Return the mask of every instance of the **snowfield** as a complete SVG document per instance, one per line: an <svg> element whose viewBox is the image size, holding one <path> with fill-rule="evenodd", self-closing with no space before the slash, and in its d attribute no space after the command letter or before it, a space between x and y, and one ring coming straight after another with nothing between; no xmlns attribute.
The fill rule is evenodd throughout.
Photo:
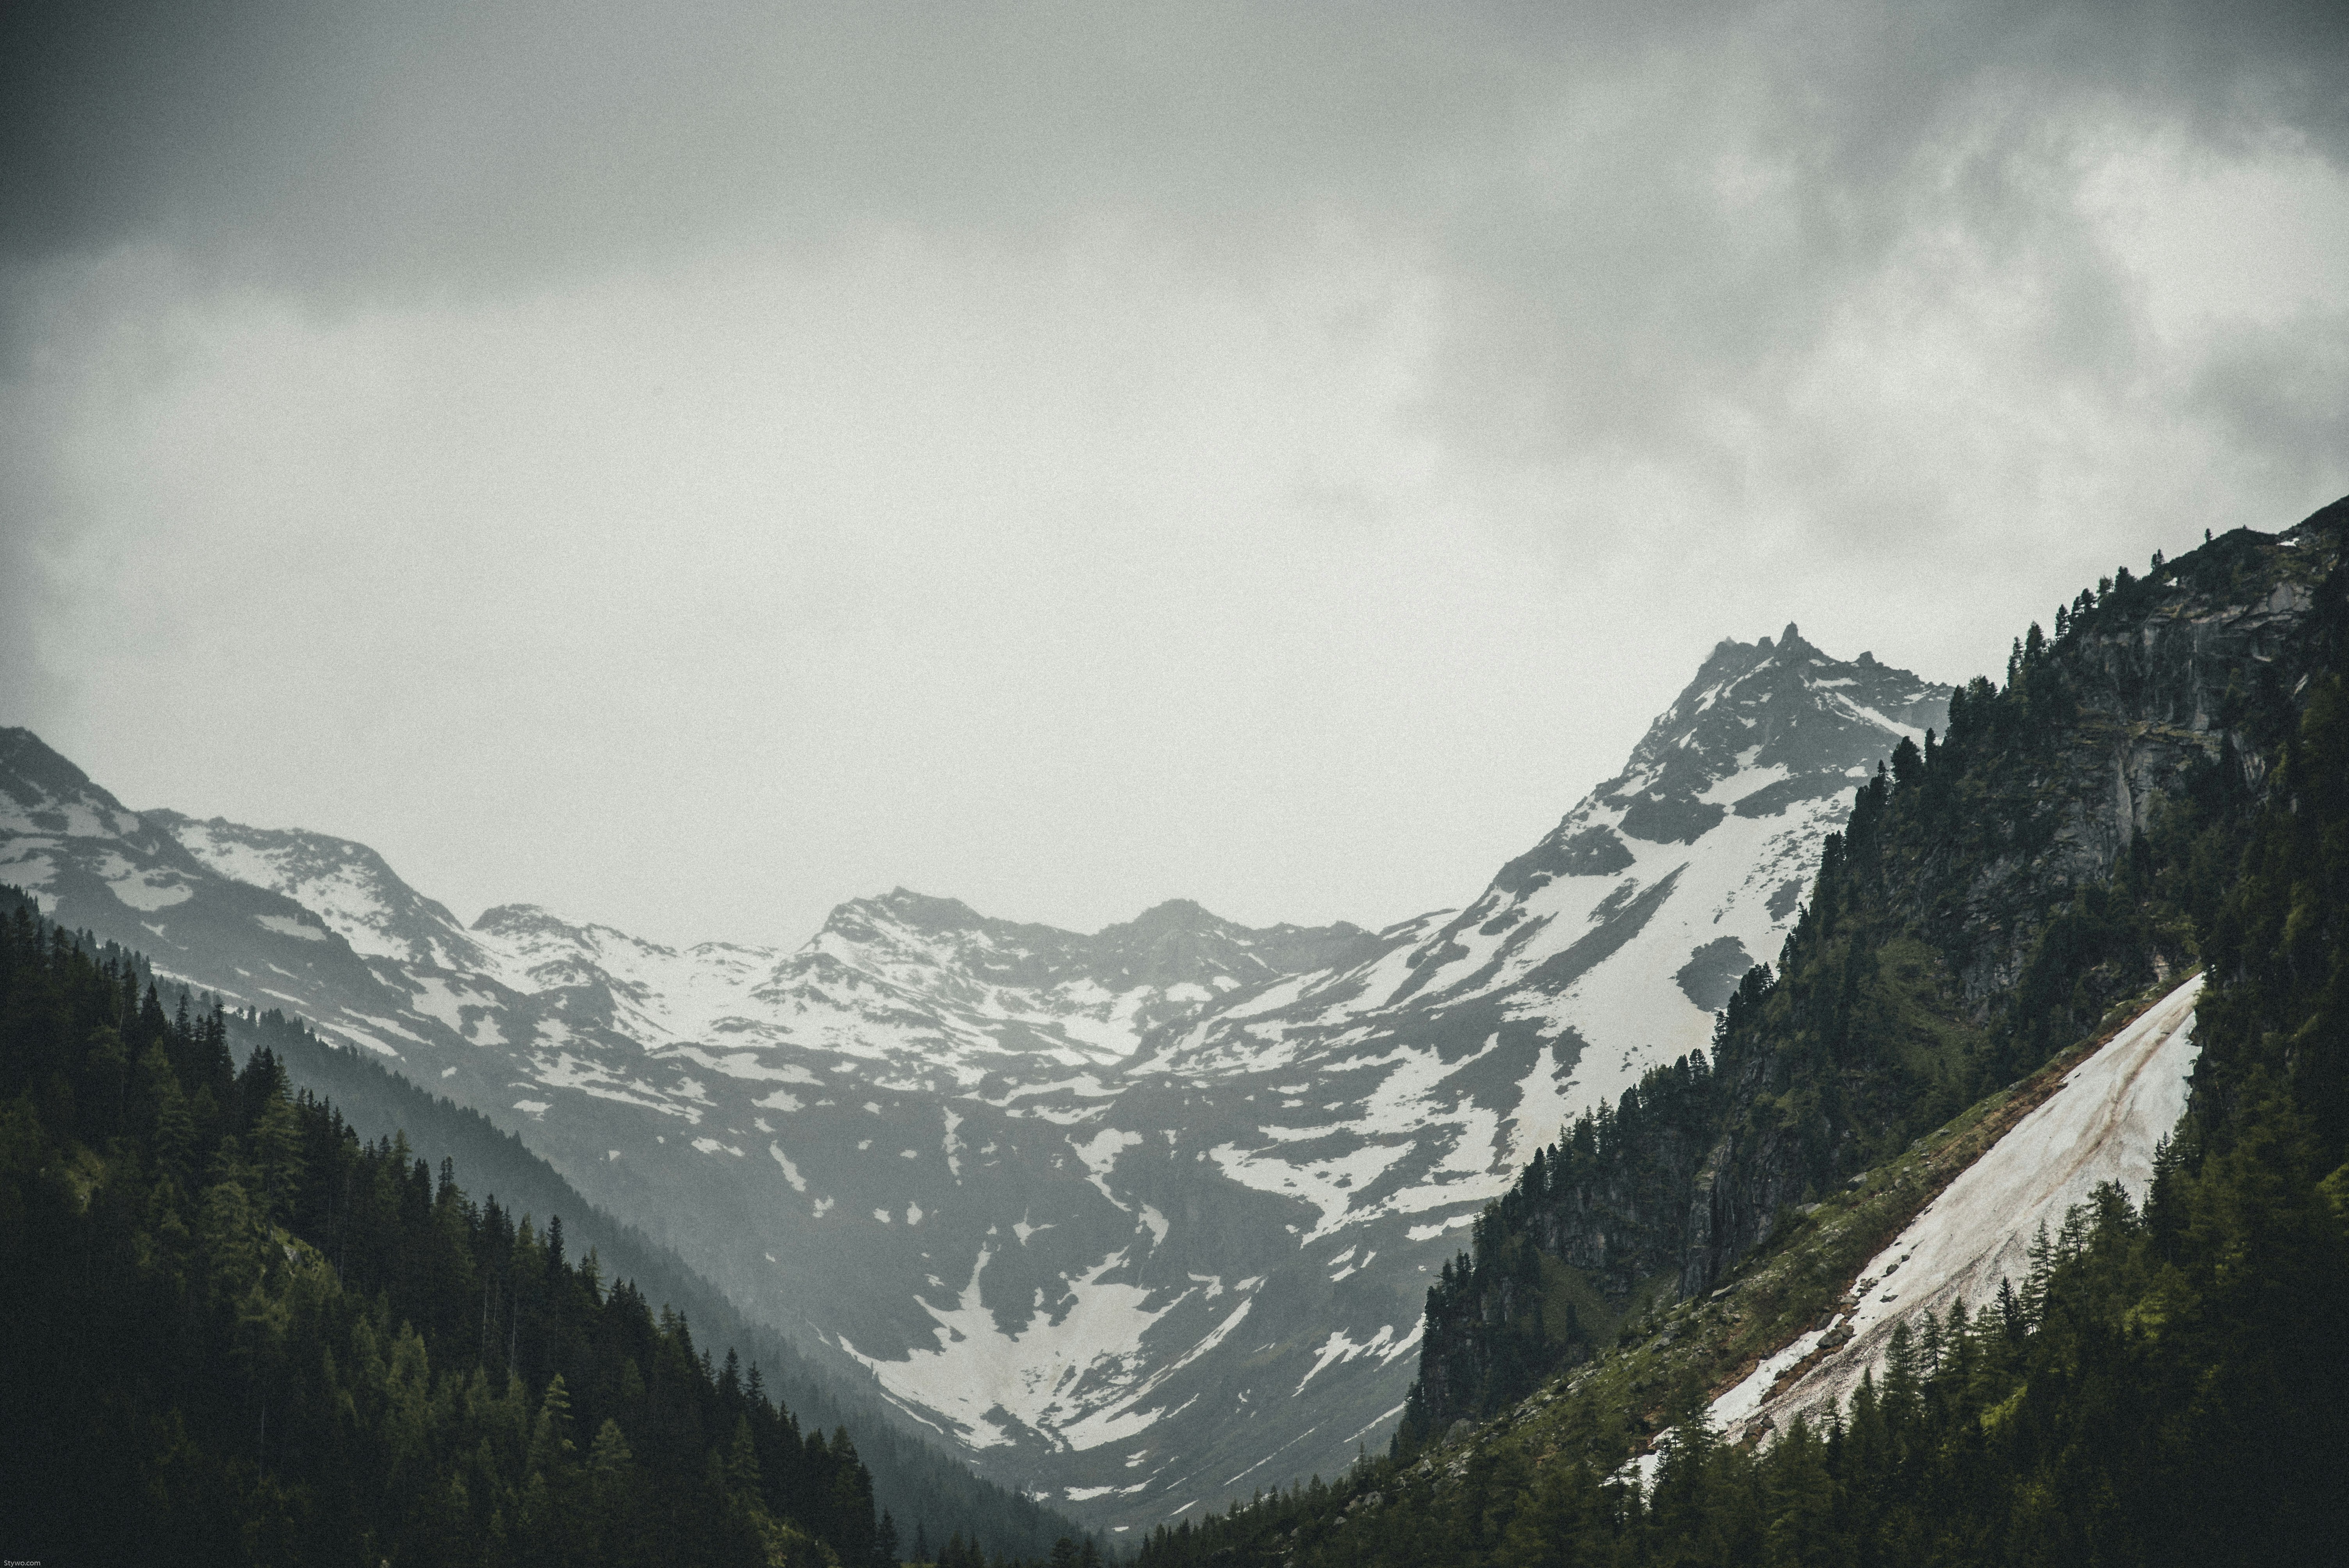
<svg viewBox="0 0 2349 1568"><path fill-rule="evenodd" d="M2066 1212L2106 1181L2116 1182L2140 1202L2150 1184L2157 1145L2174 1130L2186 1109L2189 1076L2194 1065L2193 1007L2201 985L2199 975L2180 985L2070 1073L2054 1094L2022 1119L1961 1174L1863 1270L1855 1291L1857 1305L1827 1328L1803 1336L1711 1406L1713 1419L1733 1439L1765 1422L1781 1430L1797 1415L1842 1408L1867 1372L1881 1373L1894 1327L1928 1312L1945 1318L1952 1303L1962 1300L1971 1314L1995 1300L2002 1279L2021 1284L2029 1271L2028 1252L2039 1231L2058 1232ZM1780 1375L1809 1354L1837 1327L1848 1327L1851 1338L1783 1389L1772 1389Z"/></svg>

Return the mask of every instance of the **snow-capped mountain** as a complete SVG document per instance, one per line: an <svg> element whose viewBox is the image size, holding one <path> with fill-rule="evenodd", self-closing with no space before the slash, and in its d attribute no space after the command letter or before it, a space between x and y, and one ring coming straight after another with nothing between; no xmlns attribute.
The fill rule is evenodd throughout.
<svg viewBox="0 0 2349 1568"><path fill-rule="evenodd" d="M844 904L796 949L714 943L677 950L518 904L489 910L469 931L361 844L128 810L25 731L0 732L0 878L27 886L56 918L145 949L160 968L243 1003L290 1008L516 1130L592 1198L670 1243L738 1299L965 1449L985 1471L1112 1528L1142 1528L1236 1492L1338 1467L1385 1434L1411 1379L1425 1286L1466 1222L1563 1119L1707 1038L1712 1010L1752 958L1774 954L1846 793L1902 736L1940 722L1948 691L1872 661L1835 662L1788 629L1779 640L1722 644L1628 763L1468 905L1389 928L1245 929L1179 901L1090 935L988 919L959 903L900 891Z"/></svg>
<svg viewBox="0 0 2349 1568"><path fill-rule="evenodd" d="M1776 640L1719 644L1692 683L1650 728L1620 774L1599 786L1537 845L1502 868L1480 896L1418 940L1350 970L1319 975L1215 1012L1161 1046L1154 1068L1178 1074L1312 1066L1394 1041L1495 1053L1522 1071L1545 1054L1576 1109L1614 1098L1647 1067L1704 1046L1717 1011L1748 967L1775 954L1817 864L1820 844L1848 811L1851 789L1868 778L1899 739L1945 723L1950 689L1880 665L1869 655L1837 662L1803 640L1791 624Z"/></svg>

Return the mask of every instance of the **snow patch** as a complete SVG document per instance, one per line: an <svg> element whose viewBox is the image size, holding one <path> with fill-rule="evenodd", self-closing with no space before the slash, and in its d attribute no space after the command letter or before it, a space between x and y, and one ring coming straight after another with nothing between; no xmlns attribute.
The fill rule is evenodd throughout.
<svg viewBox="0 0 2349 1568"><path fill-rule="evenodd" d="M1965 1171L1861 1272L1861 1297L1847 1321L1851 1339L1775 1398L1759 1371L1715 1405L1714 1415L1733 1438L1765 1413L1782 1429L1795 1413L1842 1404L1868 1370L1881 1369L1894 1327L1925 1312L1944 1315L1955 1300L1976 1311L1994 1300L2002 1279L2022 1280L2028 1274L2028 1250L2041 1227L2055 1232L2067 1211L2109 1180L2140 1201L2150 1183L2154 1149L2184 1115L2189 1076L2199 1053L2192 1038L2193 1010L2201 982L2199 975L2179 985L2065 1077L2061 1086ZM1877 1289L1897 1266L1898 1288Z"/></svg>

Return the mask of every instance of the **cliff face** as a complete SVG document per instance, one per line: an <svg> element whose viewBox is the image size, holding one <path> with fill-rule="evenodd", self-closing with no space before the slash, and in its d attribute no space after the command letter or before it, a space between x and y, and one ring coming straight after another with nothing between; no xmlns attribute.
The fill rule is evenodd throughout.
<svg viewBox="0 0 2349 1568"><path fill-rule="evenodd" d="M1651 1072L1612 1119L1587 1120L1537 1161L1475 1232L1476 1247L1432 1295L1422 1374L1402 1440L1490 1408L1560 1362L1557 1333L1528 1321L1522 1248L1538 1249L1619 1301L1660 1274L1688 1295L1705 1290L1770 1234L1780 1213L1881 1160L2090 1029L2113 1001L2194 962L2194 867L2240 852L2240 822L2266 777L2319 632L2341 614L2348 500L2278 536L2238 531L2137 580L2125 571L2062 608L2052 638L2036 626L2017 642L2003 686L1980 678L1951 699L1948 735L1897 749L1878 779L1858 789L1844 831L1830 838L1776 970L1750 973L1723 1014L1710 1060Z"/></svg>
<svg viewBox="0 0 2349 1568"><path fill-rule="evenodd" d="M2269 537L2240 530L2137 582L2119 584L2091 606L2075 600L2068 629L2034 659L2027 647L2013 675L2024 677L2024 705L2037 733L1999 737L2005 747L1970 768L1969 803L1980 816L1940 842L1920 845L1898 894L1902 913L1951 960L1971 1012L1983 1019L2021 978L2051 907L2114 873L2133 842L2154 832L2166 802L2209 766L2229 758L2242 788L2258 788L2279 714L2301 677L2301 647L2323 591L2340 569L2344 508L2339 502L2287 534Z"/></svg>

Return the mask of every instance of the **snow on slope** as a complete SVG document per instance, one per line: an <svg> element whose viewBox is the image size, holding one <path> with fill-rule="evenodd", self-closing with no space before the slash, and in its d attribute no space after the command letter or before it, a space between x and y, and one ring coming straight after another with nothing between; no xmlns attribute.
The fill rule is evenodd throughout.
<svg viewBox="0 0 2349 1568"><path fill-rule="evenodd" d="M2175 989L2064 1078L2059 1091L2023 1119L1962 1173L1860 1273L1857 1306L1830 1326L1803 1336L1713 1404L1713 1418L1733 1439L1764 1421L1782 1430L1796 1414L1842 1407L1868 1371L1881 1373L1894 1327L1928 1312L1940 1317L1960 1299L1973 1312L1995 1300L2001 1280L2023 1281L2032 1241L2042 1228L2054 1234L2067 1212L2106 1181L2115 1181L2141 1202L2151 1182L2155 1150L2185 1113L2189 1078L2197 1057L2192 1027L2199 975ZM1772 1385L1839 1327L1849 1329L1849 1341L1775 1394Z"/></svg>
<svg viewBox="0 0 2349 1568"><path fill-rule="evenodd" d="M517 991L595 990L616 1025L647 1043L687 1045L712 1068L739 1071L770 1046L795 1042L860 1059L886 1081L973 1088L993 1072L1011 1070L1021 1079L1115 1067L1132 1054L1147 1028L1188 1016L1226 995L1278 975L1299 959L1346 954L1371 939L1354 927L1247 931L1179 900L1092 936L989 920L958 903L899 890L837 907L821 930L797 951L713 942L678 951L597 924L572 924L533 905L503 905L485 913L472 934L500 961L499 978Z"/></svg>
<svg viewBox="0 0 2349 1568"><path fill-rule="evenodd" d="M678 950L522 904L493 908L467 931L359 844L151 813L145 827L33 740L17 750L27 803L0 835L0 859L47 870L76 920L157 952L167 967L243 1002L292 1007L521 1133L589 1196L677 1247L739 1300L863 1377L1000 1480L1035 1489L1112 1528L1142 1527L1242 1487L1267 1464L1329 1472L1394 1418L1413 1372L1426 1285L1477 1212L1570 1114L1708 1037L1712 1011L1752 959L1773 954L1849 790L1902 736L1940 722L1946 690L1862 658L1834 661L1788 630L1780 639L1722 645L1625 766L1468 904L1387 928L1246 929L1179 902L1090 935L1000 921L904 890L844 904L798 950L715 942ZM143 912L123 888L185 893L182 906Z"/></svg>
<svg viewBox="0 0 2349 1568"><path fill-rule="evenodd" d="M1463 911L1423 918L1421 929L1352 968L1303 977L1205 1015L1131 1070L1182 1078L1283 1075L1340 1086L1367 1064L1419 1092L1315 1098L1329 1140L1298 1141L1295 1133L1268 1125L1255 1144L1217 1152L1234 1181L1322 1203L1316 1236L1399 1212L1428 1213L1414 1241L1465 1222L1569 1116L1616 1098L1644 1071L1707 1044L1715 1012L1747 967L1777 953L1827 836L1847 816L1850 794L1898 744L1945 721L1949 690L1862 655L1838 662L1787 627L1777 641L1723 642L1612 779L1598 788ZM1401 1136L1443 1140L1442 1158L1402 1185L1367 1181L1339 1186L1334 1161Z"/></svg>
<svg viewBox="0 0 2349 1568"><path fill-rule="evenodd" d="M143 812L145 820L169 832L198 861L230 880L277 892L307 908L363 957L411 961L444 969L482 963L482 954L448 910L410 890L375 851L363 844L308 831L254 830L217 818L202 822L165 810Z"/></svg>

